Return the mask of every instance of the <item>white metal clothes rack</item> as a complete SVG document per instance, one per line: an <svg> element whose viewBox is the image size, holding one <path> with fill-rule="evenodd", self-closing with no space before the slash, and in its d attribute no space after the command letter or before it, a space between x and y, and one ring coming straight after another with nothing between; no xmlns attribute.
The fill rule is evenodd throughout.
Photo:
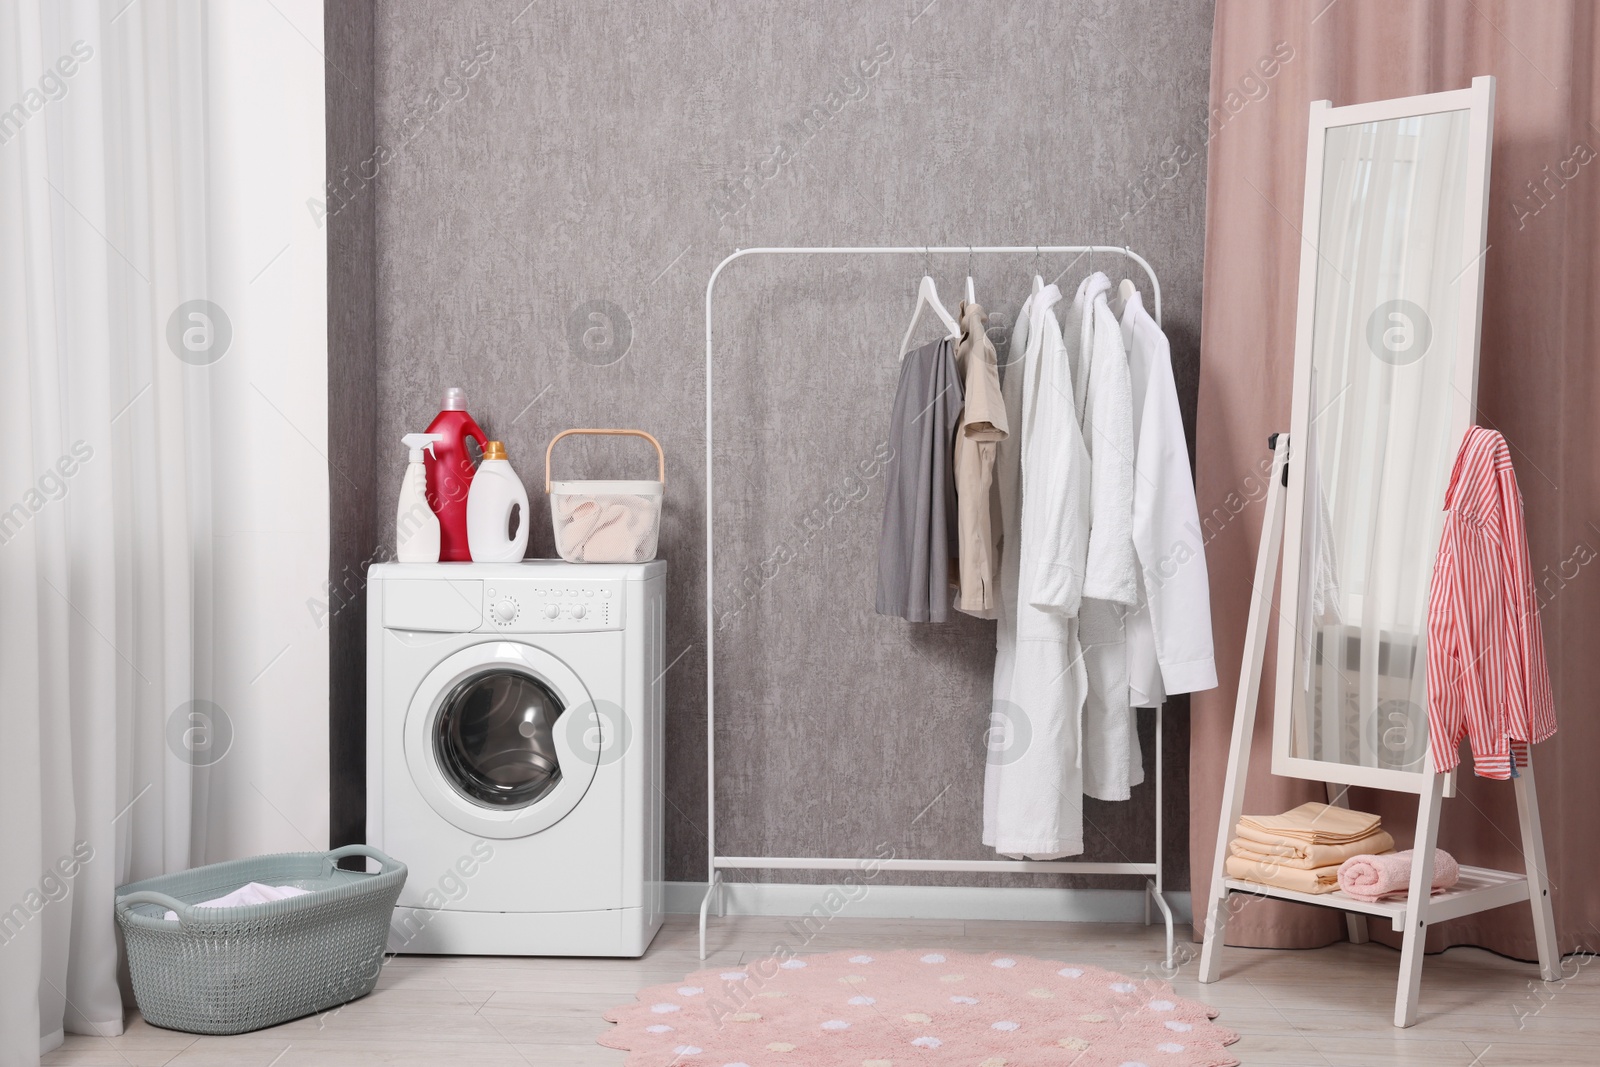
<svg viewBox="0 0 1600 1067"><path fill-rule="evenodd" d="M725 913L722 871L729 869L774 870L853 870L870 861L877 869L894 871L1075 874L1084 875L1146 875L1145 922L1151 922L1150 902L1154 901L1164 917L1166 932L1166 965L1172 966L1174 943L1174 918L1164 894L1162 812L1163 708L1155 708L1155 860L1148 862L1107 862L1060 860L967 860L819 857L735 856L719 855L716 846L715 692L714 525L713 299L716 282L724 269L735 260L754 255L914 255L926 258L936 254L1121 255L1139 266L1150 281L1154 320L1161 323L1161 293L1159 281L1149 262L1126 246L1078 245L1023 245L1015 246L880 246L824 247L786 246L740 249L725 257L712 271L705 291L705 393L706 415L705 494L706 579L705 632L707 663L707 716L706 733L708 886L699 911L699 954L705 960L708 910L715 899L718 917Z"/></svg>

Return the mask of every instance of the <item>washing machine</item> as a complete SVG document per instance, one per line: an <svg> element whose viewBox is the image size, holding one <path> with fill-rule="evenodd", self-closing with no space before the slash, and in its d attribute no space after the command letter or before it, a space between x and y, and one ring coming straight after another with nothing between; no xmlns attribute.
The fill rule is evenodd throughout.
<svg viewBox="0 0 1600 1067"><path fill-rule="evenodd" d="M624 566L527 560L519 563L377 564L368 571L368 842L409 866L391 929L390 951L412 953L639 957L663 921L664 561Z"/></svg>

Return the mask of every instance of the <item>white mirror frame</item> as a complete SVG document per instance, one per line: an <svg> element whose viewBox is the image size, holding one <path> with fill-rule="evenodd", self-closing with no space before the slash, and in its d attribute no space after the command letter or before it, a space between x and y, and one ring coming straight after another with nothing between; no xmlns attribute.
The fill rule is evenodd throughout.
<svg viewBox="0 0 1600 1067"><path fill-rule="evenodd" d="M1305 562L1299 558L1306 493L1304 465L1298 461L1299 443L1308 439L1311 416L1311 377L1326 133L1332 128L1454 111L1469 111L1466 203L1462 231L1463 291L1473 298L1460 300L1450 422L1453 439L1459 440L1472 422L1475 409L1485 263L1495 80L1485 75L1474 79L1467 89L1334 108L1325 100L1311 103L1295 343L1295 358L1290 433L1291 450L1278 630L1272 770L1275 775L1414 793L1428 792L1435 774L1430 757L1418 771L1347 764L1292 756L1292 702L1297 644L1294 623L1300 614L1301 571Z"/></svg>

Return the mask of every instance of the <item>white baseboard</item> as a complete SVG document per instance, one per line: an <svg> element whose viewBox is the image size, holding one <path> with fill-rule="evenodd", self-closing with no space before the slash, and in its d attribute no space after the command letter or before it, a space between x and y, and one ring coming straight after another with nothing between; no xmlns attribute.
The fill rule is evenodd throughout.
<svg viewBox="0 0 1600 1067"><path fill-rule="evenodd" d="M837 897L831 911L847 917L979 920L988 919L1114 923L1143 922L1145 893L1139 890L875 885L857 883L853 888L854 898L838 908ZM729 914L769 916L800 916L823 904L831 889L828 885L727 882L725 891ZM670 914L698 914L705 891L705 882L666 882L665 909ZM1192 922L1191 893L1170 891L1165 895L1177 923Z"/></svg>

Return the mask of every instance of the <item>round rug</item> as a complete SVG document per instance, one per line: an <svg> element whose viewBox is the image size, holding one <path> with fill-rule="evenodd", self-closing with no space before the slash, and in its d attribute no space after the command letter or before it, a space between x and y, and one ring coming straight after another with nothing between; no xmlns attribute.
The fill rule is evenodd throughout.
<svg viewBox="0 0 1600 1067"><path fill-rule="evenodd" d="M1214 1008L1175 996L1169 983L1152 978L1132 978L1098 968L1018 955L901 950L840 952L805 956L772 956L750 964L697 971L680 981L641 990L637 1002L605 1013L618 1027L597 1039L605 1046L630 1051L628 1067L904 1067L951 1064L994 1067L1230 1067L1240 1062L1223 1049L1239 1036L1213 1023Z"/></svg>

